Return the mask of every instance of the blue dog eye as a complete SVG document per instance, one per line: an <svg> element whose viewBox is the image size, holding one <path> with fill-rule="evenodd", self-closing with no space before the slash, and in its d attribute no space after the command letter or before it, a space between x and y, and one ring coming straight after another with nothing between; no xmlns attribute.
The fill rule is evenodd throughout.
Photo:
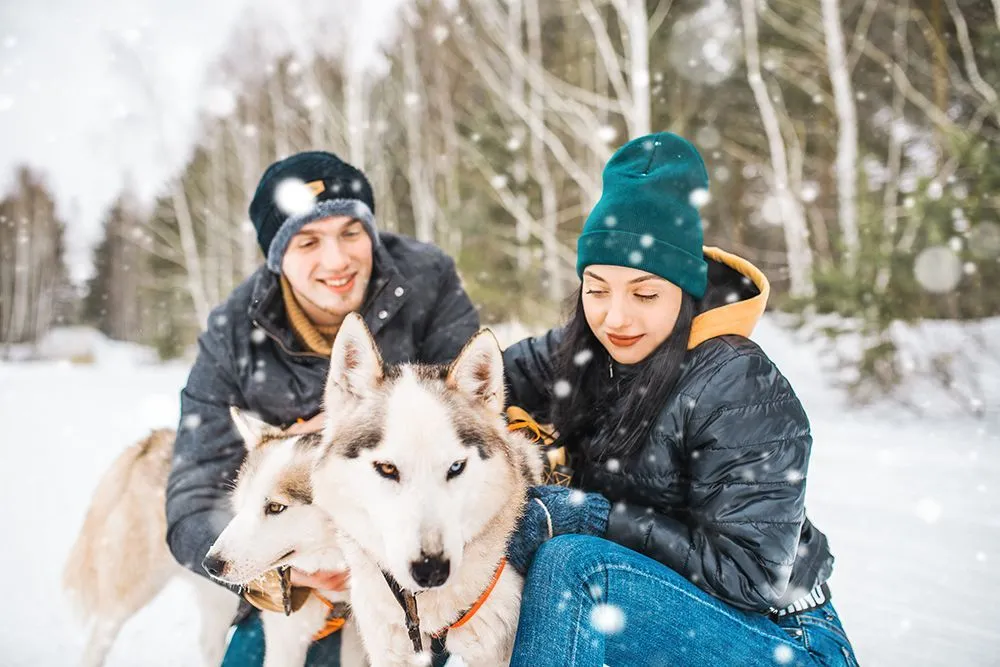
<svg viewBox="0 0 1000 667"><path fill-rule="evenodd" d="M448 471L447 479L451 479L459 475L464 471L466 464L466 460L461 460L453 463L450 467Z"/></svg>

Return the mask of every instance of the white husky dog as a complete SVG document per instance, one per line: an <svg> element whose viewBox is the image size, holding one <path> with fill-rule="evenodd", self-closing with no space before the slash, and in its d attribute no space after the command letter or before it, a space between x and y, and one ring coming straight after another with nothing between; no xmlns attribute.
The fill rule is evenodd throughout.
<svg viewBox="0 0 1000 667"><path fill-rule="evenodd" d="M227 584L245 586L276 570L285 573L291 566L310 573L322 570L344 570L346 566L339 546L336 528L328 513L313 504L310 475L321 438L318 433L291 435L235 408L231 408L233 420L248 449L231 498L234 516L210 549L202 564L213 577ZM325 627L327 618L337 610L346 611L347 592L291 589L286 577L282 576L285 612L262 610L265 644L264 667L302 667L314 635ZM341 663L344 667L359 667L367 664L354 624L349 617L342 630Z"/></svg>
<svg viewBox="0 0 1000 667"><path fill-rule="evenodd" d="M518 620L523 579L504 560L507 541L524 509L527 488L539 481L542 465L539 451L521 434L508 432L504 418L503 355L489 330L476 334L449 368L409 364L387 369L362 319L352 313L344 322L334 344L325 398L327 421L323 435L324 447L312 476L313 503L335 516L350 572L352 611L373 667L426 664L427 655L416 652L443 640L449 653L460 656L469 667L508 665Z"/></svg>
<svg viewBox="0 0 1000 667"><path fill-rule="evenodd" d="M174 431L163 429L153 432L121 453L101 479L94 493L80 532L65 565L63 583L84 618L91 621L90 633L80 661L82 667L99 667L103 665L122 626L135 614L153 600L174 577L193 583L201 619L200 649L204 667L216 667L222 660L226 646L226 633L237 610L238 598L224 588L184 568L175 561L167 546L164 497L175 436Z"/></svg>

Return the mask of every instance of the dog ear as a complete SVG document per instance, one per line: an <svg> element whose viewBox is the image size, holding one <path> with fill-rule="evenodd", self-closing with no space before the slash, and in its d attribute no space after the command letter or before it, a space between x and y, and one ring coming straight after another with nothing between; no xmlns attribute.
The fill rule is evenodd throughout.
<svg viewBox="0 0 1000 667"><path fill-rule="evenodd" d="M236 407L230 406L230 413L233 421L245 444L248 451L253 451L263 440L283 435L282 430L259 419L248 412L243 411Z"/></svg>
<svg viewBox="0 0 1000 667"><path fill-rule="evenodd" d="M356 313L349 313L338 331L332 350L324 400L326 413L331 415L346 398L361 398L370 394L384 376L383 362L374 340L361 316Z"/></svg>
<svg viewBox="0 0 1000 667"><path fill-rule="evenodd" d="M498 414L503 411L505 401L504 388L503 357L498 341L490 329L483 329L471 338L449 368L446 384L450 388L459 390L486 404L490 411Z"/></svg>

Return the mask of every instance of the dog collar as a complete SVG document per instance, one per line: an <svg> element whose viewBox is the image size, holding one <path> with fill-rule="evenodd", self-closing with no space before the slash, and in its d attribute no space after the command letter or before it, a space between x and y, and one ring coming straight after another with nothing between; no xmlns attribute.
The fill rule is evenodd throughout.
<svg viewBox="0 0 1000 667"><path fill-rule="evenodd" d="M423 649L416 595L412 592L402 588L396 579L387 571L383 569L382 573L391 591L404 612L407 631L415 653L422 653ZM444 653L448 630L456 629L467 623L478 611L482 607L495 587L506 565L506 558L502 558L499 563L489 584L472 606L460 615L458 620L431 634L432 642L432 652L436 654Z"/></svg>

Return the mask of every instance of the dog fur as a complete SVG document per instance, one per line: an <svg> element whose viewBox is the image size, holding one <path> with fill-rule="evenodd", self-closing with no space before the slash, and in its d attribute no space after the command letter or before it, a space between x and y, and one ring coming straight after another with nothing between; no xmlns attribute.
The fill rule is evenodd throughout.
<svg viewBox="0 0 1000 667"><path fill-rule="evenodd" d="M232 417L248 449L231 498L234 516L206 555L206 562L213 561L222 569L212 575L229 585L245 585L269 571L288 566L310 573L323 570L344 570L346 566L338 544L337 530L329 514L312 504L311 472L321 438L319 434L289 435L233 407ZM261 611L265 637L264 667L302 667L314 634L323 627L329 608L311 595L301 609L289 615L267 611ZM366 661L353 621L349 619L342 630L341 663L344 667L363 667ZM314 591L331 602L348 602L347 592ZM284 509L276 513L266 511L267 506L274 504Z"/></svg>
<svg viewBox="0 0 1000 667"><path fill-rule="evenodd" d="M390 667L426 663L427 656L416 657L405 627L403 612L381 572L388 571L402 587L416 594L424 648L430 645L430 634L454 623L488 588L525 505L527 489L540 481L542 462L538 449L521 434L508 432L504 418L503 356L494 336L486 330L473 337L450 367L434 367L410 364L386 368L362 319L352 314L344 321L334 344L325 398L326 421L322 450L312 477L313 503L336 517L350 571L352 609L372 667ZM506 566L490 596L470 621L447 634L447 649L471 667L508 665L518 620L523 579L513 568Z"/></svg>
<svg viewBox="0 0 1000 667"><path fill-rule="evenodd" d="M201 617L200 647L204 665L214 667L220 664L225 651L226 634L237 609L238 599L229 591L183 568L175 561L166 544L166 522L164 497L175 435L172 430L157 430L119 455L97 485L80 532L67 560L63 574L63 587L71 597L80 616L91 626L80 664L84 667L101 667L124 623L157 596L171 579L179 577L194 585Z"/></svg>

